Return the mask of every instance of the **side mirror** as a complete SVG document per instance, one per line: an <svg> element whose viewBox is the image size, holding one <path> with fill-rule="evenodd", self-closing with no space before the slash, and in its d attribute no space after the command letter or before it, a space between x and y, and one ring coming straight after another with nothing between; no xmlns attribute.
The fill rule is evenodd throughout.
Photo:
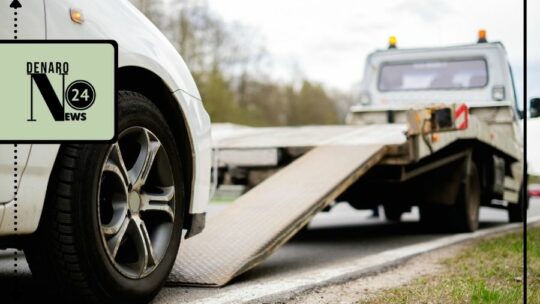
<svg viewBox="0 0 540 304"><path fill-rule="evenodd" d="M540 117L540 98L534 98L530 100L530 116L531 118L535 118Z"/></svg>

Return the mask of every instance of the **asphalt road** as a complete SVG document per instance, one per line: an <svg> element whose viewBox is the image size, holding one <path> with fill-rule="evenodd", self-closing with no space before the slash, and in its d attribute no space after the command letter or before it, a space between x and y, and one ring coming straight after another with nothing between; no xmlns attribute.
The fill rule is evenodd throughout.
<svg viewBox="0 0 540 304"><path fill-rule="evenodd" d="M255 268L240 276L227 286L221 289L165 287L154 303L178 303L179 299L194 303L218 296L222 293L235 289L282 279L296 273L323 267L361 257L375 254L385 251L440 238L449 235L440 233L426 233L418 223L419 215L415 207L411 213L404 215L402 223L391 223L381 219L372 219L370 211L358 211L353 209L346 204L338 204L330 212L318 214L309 225L308 230L299 234L267 260ZM507 210L487 208L482 208L480 213L481 229L507 224ZM531 201L529 216L540 215L540 199ZM211 212L219 212L220 206L213 206Z"/></svg>
<svg viewBox="0 0 540 304"><path fill-rule="evenodd" d="M403 223L389 223L382 219L370 218L371 212L367 211L357 211L351 208L346 204L339 204L328 213L321 213L311 222L307 230L299 234L262 264L244 274L222 289L199 288L165 287L153 303L201 302L205 299L216 297L223 293L234 289L263 283L267 281L276 281L301 271L307 271L364 256L373 255L388 250L432 240L445 236L448 234L426 233L418 223L418 213L416 209L411 213L405 215ZM18 260L17 273L14 273L13 250L0 251L0 294L15 292L22 294L26 298L34 298L41 296L32 293L36 286L26 263L23 258ZM481 221L481 229L507 223L507 211L488 208L482 208L480 213ZM529 216L540 215L540 199L533 199L529 211ZM212 205L211 214L219 212L223 205ZM12 286L16 280L18 288L6 290L6 286Z"/></svg>

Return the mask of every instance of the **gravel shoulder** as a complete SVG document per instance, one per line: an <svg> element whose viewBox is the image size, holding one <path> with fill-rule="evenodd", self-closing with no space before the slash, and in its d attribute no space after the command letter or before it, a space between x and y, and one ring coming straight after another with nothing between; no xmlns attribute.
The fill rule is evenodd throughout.
<svg viewBox="0 0 540 304"><path fill-rule="evenodd" d="M371 303L375 304L390 303L431 303L434 299L446 303L517 303L523 298L523 266L523 236L518 230L513 232L490 236L484 239L466 242L416 256L397 266L344 283L308 290L290 297L285 303ZM540 224L529 228L528 239L528 299L530 303L540 303Z"/></svg>
<svg viewBox="0 0 540 304"><path fill-rule="evenodd" d="M328 286L304 292L290 299L287 303L294 304L298 304L311 303L315 304L338 303L355 303L365 301L377 296L383 290L399 287L408 283L419 277L436 274L444 271L445 267L443 264L444 261L454 256L468 246L464 244L459 244L451 247L438 250L414 257L405 263L389 269L345 283L337 285Z"/></svg>

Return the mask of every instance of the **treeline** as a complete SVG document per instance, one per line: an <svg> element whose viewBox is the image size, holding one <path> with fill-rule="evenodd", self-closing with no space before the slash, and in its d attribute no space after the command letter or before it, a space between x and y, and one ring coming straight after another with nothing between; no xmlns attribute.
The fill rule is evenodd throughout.
<svg viewBox="0 0 540 304"><path fill-rule="evenodd" d="M342 122L348 103L348 96L334 92L330 93L321 85L299 77L288 84L274 80L265 72L271 59L260 41L260 36L251 29L241 25L227 23L217 14L210 9L205 1L197 0L131 0L173 43L188 65L197 83L206 108L214 122L228 122L258 126L321 124L334 124Z"/></svg>

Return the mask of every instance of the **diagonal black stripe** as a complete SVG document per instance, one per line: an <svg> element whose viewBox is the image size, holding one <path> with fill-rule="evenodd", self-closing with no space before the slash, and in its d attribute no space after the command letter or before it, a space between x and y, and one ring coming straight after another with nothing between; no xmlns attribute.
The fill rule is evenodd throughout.
<svg viewBox="0 0 540 304"><path fill-rule="evenodd" d="M48 78L45 74L32 74L31 76L35 82L40 91L42 96L55 120L58 121L64 121L64 110L59 99L58 98Z"/></svg>

